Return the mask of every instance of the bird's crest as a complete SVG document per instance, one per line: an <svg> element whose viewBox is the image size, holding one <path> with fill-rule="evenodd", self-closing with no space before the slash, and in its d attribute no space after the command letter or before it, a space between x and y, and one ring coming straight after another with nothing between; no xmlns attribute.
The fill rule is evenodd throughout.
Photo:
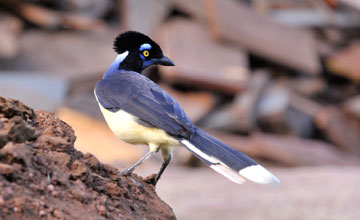
<svg viewBox="0 0 360 220"><path fill-rule="evenodd" d="M140 46L144 44L150 44L152 48L161 51L160 46L156 43L149 37L146 35L139 32L133 31L128 31L118 35L115 40L114 43L113 47L115 51L119 54L124 53L122 52L128 51L139 50Z"/></svg>

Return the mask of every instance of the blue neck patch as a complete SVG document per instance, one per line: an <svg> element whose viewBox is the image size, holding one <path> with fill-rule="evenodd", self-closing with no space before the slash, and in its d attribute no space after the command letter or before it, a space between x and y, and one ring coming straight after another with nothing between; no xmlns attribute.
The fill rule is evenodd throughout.
<svg viewBox="0 0 360 220"><path fill-rule="evenodd" d="M120 65L127 56L128 56L129 52L127 51L123 52L123 53L118 55L114 61L107 70L104 75L103 78L107 78L106 77L111 75L117 72L120 69L118 69Z"/></svg>
<svg viewBox="0 0 360 220"><path fill-rule="evenodd" d="M149 66L153 64L153 61L151 60L145 60L144 59L142 68L144 69Z"/></svg>

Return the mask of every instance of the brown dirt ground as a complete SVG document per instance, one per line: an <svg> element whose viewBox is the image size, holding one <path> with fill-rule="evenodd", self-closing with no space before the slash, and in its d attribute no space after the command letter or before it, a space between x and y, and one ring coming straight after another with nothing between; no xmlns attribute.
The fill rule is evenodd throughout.
<svg viewBox="0 0 360 220"><path fill-rule="evenodd" d="M74 149L73 145L76 138L71 127L57 118L51 113L43 111L34 111L16 100L0 98L0 219L131 219L175 219L172 209L157 196L154 187L148 184L141 178L135 175L131 176L122 176L117 174L117 169L101 163L91 154L84 154Z"/></svg>

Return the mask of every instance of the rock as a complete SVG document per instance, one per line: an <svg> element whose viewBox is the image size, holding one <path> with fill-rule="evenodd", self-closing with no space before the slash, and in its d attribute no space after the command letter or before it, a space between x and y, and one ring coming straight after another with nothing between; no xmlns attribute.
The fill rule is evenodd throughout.
<svg viewBox="0 0 360 220"><path fill-rule="evenodd" d="M105 25L104 22L93 17L84 14L76 13L70 13L66 11L61 12L34 4L30 4L26 2L16 2L13 6L18 14L27 21L35 25L43 28L52 30L62 28L69 28L77 30L99 30L103 29Z"/></svg>
<svg viewBox="0 0 360 220"><path fill-rule="evenodd" d="M265 131L270 132L281 134L288 134L303 137L310 137L313 133L314 128L313 123L314 119L314 115L309 115L307 111L311 108L305 103L300 101L294 100L291 90L296 86L285 86L279 82L274 83L269 87L261 98L259 104L258 108L259 116L259 124L261 128ZM309 102L309 100L301 96L300 95L301 100L305 100L305 102Z"/></svg>
<svg viewBox="0 0 360 220"><path fill-rule="evenodd" d="M323 14L317 7L313 9L293 9L289 10L289 9L272 10L270 13L271 19L276 22L284 25L296 27L307 28L311 27L314 28L323 28L329 25L334 25L337 27L348 28L352 27L353 28L359 28L359 17L347 12L337 12L331 11L331 19Z"/></svg>
<svg viewBox="0 0 360 220"><path fill-rule="evenodd" d="M351 44L347 47L334 53L326 60L326 64L329 69L336 74L344 77L354 81L355 82L359 82L360 80L360 63L358 62L358 58L360 55L360 42L358 41Z"/></svg>
<svg viewBox="0 0 360 220"><path fill-rule="evenodd" d="M321 68L316 47L316 40L312 33L306 30L293 28L273 22L265 16L259 15L253 12L243 4L235 1L212 0L207 2L207 15L210 25L210 29L216 38L230 42L239 47L248 49L250 52L267 59L289 67L298 71L313 74L318 74Z"/></svg>
<svg viewBox="0 0 360 220"><path fill-rule="evenodd" d="M39 126L39 127L43 129L43 131L42 135L46 135L52 137L61 137L65 139L68 143L73 144L75 141L76 137L74 134L74 130L67 124L59 119L58 117L51 113L45 111L39 110L36 113L38 118L37 122Z"/></svg>
<svg viewBox="0 0 360 220"><path fill-rule="evenodd" d="M9 131L8 136L9 140L11 140L17 143L21 143L31 139L35 138L35 129L28 123L22 120L23 119L19 116L16 116L11 119L10 120L10 124L12 121L12 125L13 125Z"/></svg>
<svg viewBox="0 0 360 220"><path fill-rule="evenodd" d="M2 163L0 163L0 173L5 176L7 176L13 173L14 171L14 167L8 164Z"/></svg>
<svg viewBox="0 0 360 220"><path fill-rule="evenodd" d="M6 99L2 97L0 97L0 113L3 114L4 114L5 118L11 118L16 115L20 116L26 120L30 120L34 118L35 117L34 110L26 106L22 103L16 100L10 99Z"/></svg>
<svg viewBox="0 0 360 220"><path fill-rule="evenodd" d="M89 172L88 168L84 165L86 164L81 161L77 160L72 163L72 170L71 177L75 179L76 179L88 174Z"/></svg>
<svg viewBox="0 0 360 220"><path fill-rule="evenodd" d="M78 151L74 147L75 136L72 128L53 114L45 111L35 111L14 100L0 98L0 134L4 143L0 151L0 219L8 220L13 219L140 219L176 219L170 207L163 202L155 193L155 188L137 175L125 176L118 175L117 169L100 162L93 156L89 154L85 155ZM18 136L16 144L8 131L3 129L13 130ZM30 129L35 136L29 135L25 129Z"/></svg>
<svg viewBox="0 0 360 220"><path fill-rule="evenodd" d="M21 162L25 164L25 165L29 165L30 163L31 151L30 147L24 144L15 144L12 142L8 142L0 151L0 157L5 158L4 161L8 162L9 163L17 162Z"/></svg>
<svg viewBox="0 0 360 220"><path fill-rule="evenodd" d="M360 156L360 137L356 129L350 121L345 114L335 107L326 107L321 110L316 117L315 121L318 128L322 130L325 134L327 138L337 146L343 149L348 152L350 152L355 155Z"/></svg>
<svg viewBox="0 0 360 220"><path fill-rule="evenodd" d="M68 80L76 80L101 75L116 57L116 53L112 50L112 43L119 31L109 30L96 33L86 33L62 31L56 32L47 32L32 30L23 33L20 39L20 45L22 49L22 55L7 64L9 69L21 71L22 70L44 72L59 76ZM51 44L44 44L44 42L51 42Z"/></svg>
<svg viewBox="0 0 360 220"><path fill-rule="evenodd" d="M298 77L294 79L288 79L286 83L288 88L302 95L309 97L319 94L325 90L327 86L324 80L319 77Z"/></svg>
<svg viewBox="0 0 360 220"><path fill-rule="evenodd" d="M350 7L351 8L353 8L357 10L358 11L360 11L360 2L355 0L340 0L339 2L344 4Z"/></svg>
<svg viewBox="0 0 360 220"><path fill-rule="evenodd" d="M160 66L160 72L164 78L172 82L190 84L200 87L216 90L233 94L243 90L245 86L245 81L248 75L247 66L248 68L248 61L246 55L240 50L217 42L210 37L205 27L193 22L183 19L175 19L163 25L159 32L159 42L163 49L165 54L175 62L176 66L171 68Z"/></svg>
<svg viewBox="0 0 360 220"><path fill-rule="evenodd" d="M19 19L14 16L2 12L1 16L0 17L0 31L1 35L0 36L0 58L10 59L14 58L19 54L20 50L19 41L19 37L20 33L22 30L23 23Z"/></svg>
<svg viewBox="0 0 360 220"><path fill-rule="evenodd" d="M253 73L247 83L248 87L245 92L237 95L233 103L215 112L208 117L204 123L204 126L209 129L217 129L234 130L238 130L242 132L251 132L255 128L256 122L258 115L258 104L263 94L265 89L271 81L270 77L268 73L264 71L258 71Z"/></svg>
<svg viewBox="0 0 360 220"><path fill-rule="evenodd" d="M90 197L91 195L87 193L86 186L81 180L76 180L73 185L72 190L71 188L71 193L74 197L74 198L83 203L87 203L89 202L91 198Z"/></svg>
<svg viewBox="0 0 360 220"><path fill-rule="evenodd" d="M84 158L91 169L98 169L100 164L100 163L97 158L93 155L89 153L86 153L84 156Z"/></svg>
<svg viewBox="0 0 360 220"><path fill-rule="evenodd" d="M360 120L360 95L349 98L345 103L344 102L343 108L345 112L358 120Z"/></svg>
<svg viewBox="0 0 360 220"><path fill-rule="evenodd" d="M28 140L30 140L35 139L37 135L35 130L29 123L24 121L20 116L14 116L14 117L8 120L2 125L2 129L0 132L0 148L6 144L6 142L11 141L17 143L22 143Z"/></svg>

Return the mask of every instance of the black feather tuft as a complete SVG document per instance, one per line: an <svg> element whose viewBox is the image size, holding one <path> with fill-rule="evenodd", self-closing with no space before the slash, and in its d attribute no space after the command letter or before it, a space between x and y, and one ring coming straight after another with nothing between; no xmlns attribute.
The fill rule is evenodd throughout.
<svg viewBox="0 0 360 220"><path fill-rule="evenodd" d="M119 54L120 54L126 51L131 51L138 50L141 45L145 43L147 43L151 45L153 50L159 51L162 55L162 52L160 46L156 43L149 37L144 34L141 33L136 31L127 31L118 35L115 40L114 43L113 47L115 51Z"/></svg>

